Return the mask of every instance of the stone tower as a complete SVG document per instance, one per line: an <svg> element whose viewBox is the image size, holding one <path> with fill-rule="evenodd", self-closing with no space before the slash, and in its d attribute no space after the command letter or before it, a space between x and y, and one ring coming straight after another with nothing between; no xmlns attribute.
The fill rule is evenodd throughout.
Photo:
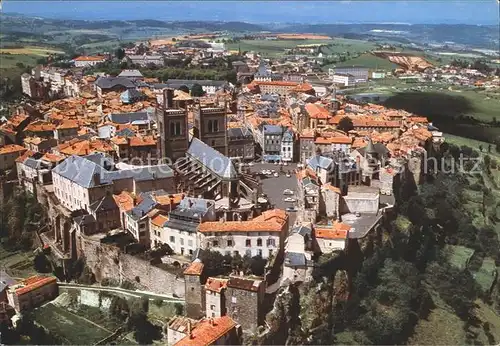
<svg viewBox="0 0 500 346"><path fill-rule="evenodd" d="M227 156L227 104L223 107L203 107L199 104L196 104L194 112L194 118L195 136L199 138L203 142L223 154Z"/></svg>
<svg viewBox="0 0 500 346"><path fill-rule="evenodd" d="M160 138L158 144L159 159L163 159L170 158L173 162L183 156L188 149L189 145L188 118L187 107L186 109L178 108L174 108L174 89L165 89L160 100L161 101L160 105L156 110L156 114L159 134Z"/></svg>

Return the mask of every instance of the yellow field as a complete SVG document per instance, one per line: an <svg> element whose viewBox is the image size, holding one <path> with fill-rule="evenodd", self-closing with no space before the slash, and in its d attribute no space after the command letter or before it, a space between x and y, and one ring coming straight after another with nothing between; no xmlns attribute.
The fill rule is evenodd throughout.
<svg viewBox="0 0 500 346"><path fill-rule="evenodd" d="M65 52L54 50L49 48L37 47L24 47L22 48L0 48L0 54L6 54L4 53L15 54L24 54L29 55L46 56L50 54L62 54Z"/></svg>

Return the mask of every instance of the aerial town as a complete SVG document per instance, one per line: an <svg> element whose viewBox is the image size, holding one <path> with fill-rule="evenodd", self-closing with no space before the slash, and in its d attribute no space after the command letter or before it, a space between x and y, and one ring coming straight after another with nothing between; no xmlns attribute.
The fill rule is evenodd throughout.
<svg viewBox="0 0 500 346"><path fill-rule="evenodd" d="M159 318L162 328L154 344L183 345L220 345L253 344L251 339L274 331L268 316L279 309L281 296L313 282L314 272L328 259L351 261L370 239L379 239L383 227L394 219L394 208L404 195L404 186L421 186L429 173L426 160L439 154L447 136L425 116L381 105L379 95L362 94L356 98L343 91L388 77L446 85L475 86L498 90L499 79L469 67L439 66L402 54L378 51L373 54L400 66L389 72L362 66L333 67L319 77L314 59L303 57L318 50L313 44L286 50L287 58L265 56L256 51L231 50L207 33L173 38L142 40L128 45L118 54L106 52L75 56L61 67L54 61L35 66L21 76L22 98L0 122L0 205L13 196L25 194L43 207L43 221L34 232L35 253L50 263L51 270L17 278L1 268L0 319L10 326L22 325L23 315L30 313L50 319L48 305L66 310L64 300L92 301L94 305L118 312L117 299L108 298L115 294L145 298L152 305L176 307L170 318ZM228 61L236 80L156 78L144 73L145 69L160 68L170 59L190 60L186 69ZM112 335L104 334L92 344L131 343L120 326ZM348 293L356 274L347 269L343 282ZM99 71L99 67L111 64L123 67L115 74ZM286 34L267 40L287 40ZM4 215L10 228L10 215ZM178 45L183 39L191 44Z"/></svg>

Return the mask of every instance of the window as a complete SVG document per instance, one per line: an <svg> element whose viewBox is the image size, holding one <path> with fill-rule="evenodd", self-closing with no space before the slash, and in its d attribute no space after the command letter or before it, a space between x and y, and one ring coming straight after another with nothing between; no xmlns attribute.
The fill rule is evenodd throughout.
<svg viewBox="0 0 500 346"><path fill-rule="evenodd" d="M210 308L211 310L215 310L215 305L211 305Z"/></svg>
<svg viewBox="0 0 500 346"><path fill-rule="evenodd" d="M233 246L233 241L231 240L227 240L227 246Z"/></svg>
<svg viewBox="0 0 500 346"><path fill-rule="evenodd" d="M193 245L193 241L192 240L188 240L188 246L192 247Z"/></svg>
<svg viewBox="0 0 500 346"><path fill-rule="evenodd" d="M181 125L180 121L170 122L170 135L172 136L176 136L181 135Z"/></svg>
<svg viewBox="0 0 500 346"><path fill-rule="evenodd" d="M184 240L185 239L181 238L180 238L179 242L180 240L180 245L184 245Z"/></svg>
<svg viewBox="0 0 500 346"><path fill-rule="evenodd" d="M213 247L218 247L219 245L218 241L213 241L212 243Z"/></svg>
<svg viewBox="0 0 500 346"><path fill-rule="evenodd" d="M262 246L262 240L263 239L259 238L257 240L257 246Z"/></svg>
<svg viewBox="0 0 500 346"><path fill-rule="evenodd" d="M231 302L233 303L237 303L237 298L233 296L232 295Z"/></svg>
<svg viewBox="0 0 500 346"><path fill-rule="evenodd" d="M175 237L174 236L170 236L169 239L171 243L175 243Z"/></svg>
<svg viewBox="0 0 500 346"><path fill-rule="evenodd" d="M250 247L251 245L251 239L246 239L246 247Z"/></svg>
<svg viewBox="0 0 500 346"><path fill-rule="evenodd" d="M267 246L270 247L270 246L274 247L276 246L275 241L275 239L273 238L271 238L267 240Z"/></svg>
<svg viewBox="0 0 500 346"><path fill-rule="evenodd" d="M259 256L261 256L261 258L263 253L262 249L258 249L258 251L257 251Z"/></svg>

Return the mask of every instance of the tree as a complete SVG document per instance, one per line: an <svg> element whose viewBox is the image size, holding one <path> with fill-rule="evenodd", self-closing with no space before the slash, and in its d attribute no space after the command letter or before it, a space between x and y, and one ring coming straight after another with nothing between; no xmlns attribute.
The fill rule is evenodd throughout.
<svg viewBox="0 0 500 346"><path fill-rule="evenodd" d="M205 93L201 85L196 83L192 85L191 92L191 96L196 97L200 97L204 95Z"/></svg>
<svg viewBox="0 0 500 346"><path fill-rule="evenodd" d="M185 85L183 85L179 87L178 90L182 91L189 94L190 92L189 88Z"/></svg>
<svg viewBox="0 0 500 346"><path fill-rule="evenodd" d="M115 54L116 58L121 61L125 56L125 52L123 48L118 48L117 50L116 48Z"/></svg>
<svg viewBox="0 0 500 346"><path fill-rule="evenodd" d="M346 116L347 117L343 117L339 122L337 129L341 130L347 133L348 132L353 129L354 129L354 127L352 119Z"/></svg>
<svg viewBox="0 0 500 346"><path fill-rule="evenodd" d="M129 316L127 321L127 325L129 329L134 331L134 337L139 344L152 344L153 340L157 340L161 338L161 329L157 326L152 324L148 319L147 315L149 302L147 298L143 298L141 299L137 299L133 301L129 308ZM123 306L123 303L116 303L120 305L115 305L115 311Z"/></svg>

